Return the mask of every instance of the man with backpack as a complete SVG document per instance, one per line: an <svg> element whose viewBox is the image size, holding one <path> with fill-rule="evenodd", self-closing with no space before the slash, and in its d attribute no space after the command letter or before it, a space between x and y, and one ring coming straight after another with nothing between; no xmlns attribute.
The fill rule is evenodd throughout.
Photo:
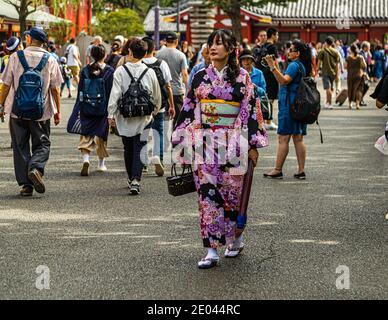
<svg viewBox="0 0 388 320"><path fill-rule="evenodd" d="M164 174L163 162L164 144L164 119L165 111L168 110L169 118L172 119L175 117L175 113L172 88L171 85L172 78L168 64L164 61L154 57L155 45L152 39L144 36L143 41L147 43L148 48L145 56L143 59L143 63L148 67L154 70L158 80L161 92L162 102L161 108L155 117L151 128L158 133L158 137L154 136L153 154L155 155L158 151L159 156L155 156L151 162L155 165L155 171L158 176L163 176ZM160 145L156 145L158 141Z"/></svg>
<svg viewBox="0 0 388 320"><path fill-rule="evenodd" d="M124 156L125 164L128 176L128 185L130 189L130 194L137 195L140 193L140 184L143 167L146 161L146 148L148 133L144 137L143 133L151 127L152 120L158 113L162 102L159 83L154 70L146 66L142 61L147 51L147 44L142 40L138 39L134 39L129 46L128 62L117 68L114 74L113 86L111 92L108 105L108 119L111 127L116 127L119 134L122 138L124 149Z"/></svg>
<svg viewBox="0 0 388 320"><path fill-rule="evenodd" d="M45 186L43 182L44 169L49 157L50 149L50 120L54 115L54 122L57 126L60 121L60 86L63 81L58 63L47 51L43 49L43 45L47 40L47 36L43 29L33 26L26 35L27 46L25 50L12 55L2 76L3 84L3 89L0 99L0 106L5 105L4 114L10 114L10 129L13 149L16 180L21 187L20 196L31 196L34 188L37 193L45 193ZM32 151L30 144L30 138L32 143ZM4 115L0 112L0 117Z"/></svg>

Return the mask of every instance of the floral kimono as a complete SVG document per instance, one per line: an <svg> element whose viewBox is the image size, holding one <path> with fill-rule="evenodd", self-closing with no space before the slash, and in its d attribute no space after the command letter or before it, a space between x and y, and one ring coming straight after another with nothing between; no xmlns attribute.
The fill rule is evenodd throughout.
<svg viewBox="0 0 388 320"><path fill-rule="evenodd" d="M235 239L236 223L239 212L240 203L248 152L250 148L260 148L268 145L268 136L264 129L264 123L258 99L255 97L254 86L247 72L241 68L240 74L233 85L227 80L226 67L220 72L211 65L196 73L178 119L173 136L173 145L194 150L194 158L188 163L193 163L194 178L199 197L201 236L205 247L217 248L223 245L230 245ZM186 163L181 157L180 162ZM212 143L208 143L209 137Z"/></svg>

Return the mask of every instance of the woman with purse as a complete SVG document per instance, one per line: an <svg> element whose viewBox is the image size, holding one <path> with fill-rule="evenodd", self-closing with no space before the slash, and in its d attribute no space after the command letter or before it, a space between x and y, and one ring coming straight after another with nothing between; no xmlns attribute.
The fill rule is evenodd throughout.
<svg viewBox="0 0 388 320"><path fill-rule="evenodd" d="M237 257L244 247L242 236L236 238L236 229L247 160L247 156L256 167L258 156L257 149L268 145L268 136L264 128L264 123L258 99L255 95L254 86L247 72L239 67L236 54L237 46L236 40L230 31L221 29L213 32L208 39L208 46L212 63L206 68L196 73L183 106L173 134L173 144L185 148L190 153L194 155L193 159L180 159L180 163L193 164L194 178L198 194L200 217L201 236L204 246L208 251L206 256L198 262L198 268L205 269L214 267L219 262L219 255L217 249L226 245L225 257ZM187 155L184 149L179 154Z"/></svg>
<svg viewBox="0 0 388 320"><path fill-rule="evenodd" d="M112 88L114 69L103 62L106 57L106 51L104 45L96 45L91 48L91 56L94 62L84 67L80 73L80 81L78 87L78 92L76 102L68 123L67 130L70 133L80 134L80 141L77 148L82 152L83 162L81 172L81 176L89 176L90 154L95 147L99 160L97 172L105 172L107 169L105 164L105 160L109 155L107 151L108 127L107 112L109 96ZM97 82L101 85L95 86L100 90L90 90Z"/></svg>
<svg viewBox="0 0 388 320"><path fill-rule="evenodd" d="M299 168L298 173L294 174L294 178L304 180L306 177L304 170L306 155L306 149L303 138L306 133L307 125L297 122L291 117L290 110L297 94L302 77L309 76L312 74L312 55L309 46L298 40L294 40L289 51L288 57L291 61L284 75L280 71L276 62L269 54L265 58L269 66L271 71L281 86L279 94L278 129L278 141L277 154L275 168L264 175L265 178L282 179L283 175L282 169L289 151L289 143L292 136L296 152Z"/></svg>

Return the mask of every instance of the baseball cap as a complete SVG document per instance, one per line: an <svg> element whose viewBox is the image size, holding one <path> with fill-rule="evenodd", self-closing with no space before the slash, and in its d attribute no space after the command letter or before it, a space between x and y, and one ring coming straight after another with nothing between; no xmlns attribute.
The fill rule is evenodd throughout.
<svg viewBox="0 0 388 320"><path fill-rule="evenodd" d="M31 29L24 33L29 35L34 39L44 43L45 42L47 41L47 35L43 28L36 27L32 27Z"/></svg>
<svg viewBox="0 0 388 320"><path fill-rule="evenodd" d="M169 32L166 34L166 38L164 39L169 40L177 40L178 38L177 34L174 32Z"/></svg>
<svg viewBox="0 0 388 320"><path fill-rule="evenodd" d="M66 64L67 62L67 61L66 57L61 57L60 60L60 62Z"/></svg>
<svg viewBox="0 0 388 320"><path fill-rule="evenodd" d="M19 46L20 42L21 42L19 38L12 36L14 37L12 37L7 40L6 49L9 51L13 51Z"/></svg>

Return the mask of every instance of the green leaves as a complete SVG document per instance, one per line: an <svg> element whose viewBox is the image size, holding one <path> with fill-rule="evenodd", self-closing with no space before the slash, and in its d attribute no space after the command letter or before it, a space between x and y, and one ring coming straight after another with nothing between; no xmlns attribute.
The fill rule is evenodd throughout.
<svg viewBox="0 0 388 320"><path fill-rule="evenodd" d="M106 40L112 42L115 36L120 34L128 37L138 35L144 35L144 30L143 23L138 14L138 13L130 9L119 9L119 10L106 13L97 13L97 23L94 27L94 33L100 35Z"/></svg>

